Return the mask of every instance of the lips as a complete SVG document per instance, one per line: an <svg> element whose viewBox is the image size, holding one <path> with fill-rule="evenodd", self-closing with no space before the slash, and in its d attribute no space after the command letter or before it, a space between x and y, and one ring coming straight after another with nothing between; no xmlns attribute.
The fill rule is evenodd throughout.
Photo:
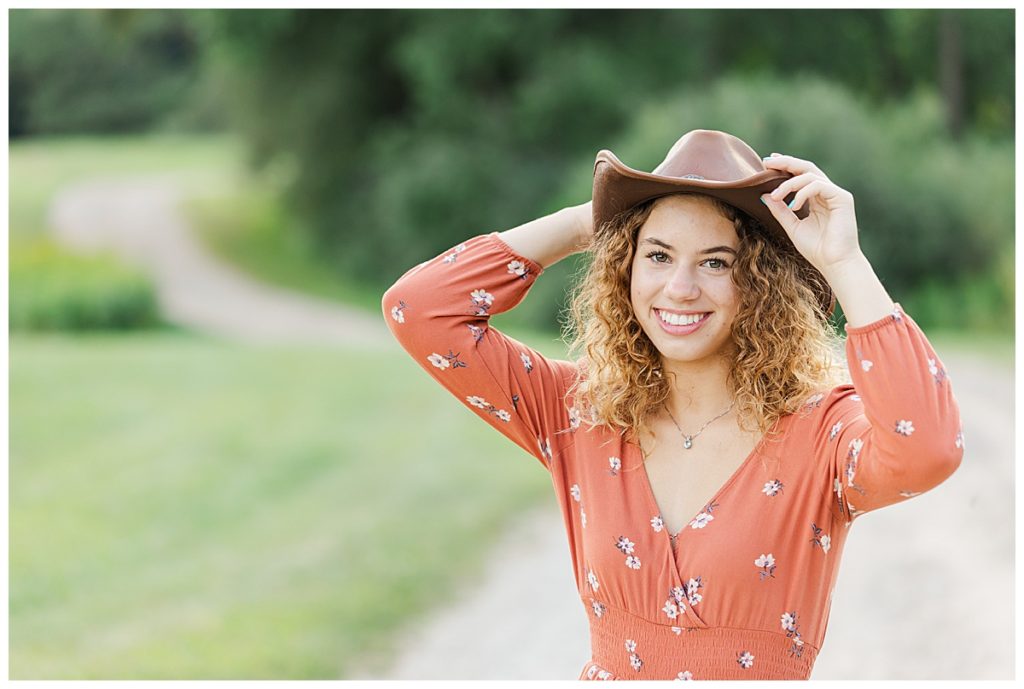
<svg viewBox="0 0 1024 689"><path fill-rule="evenodd" d="M663 322L670 325L688 325L699 322L708 316L712 312L692 311L672 311L654 308L655 312L659 319Z"/></svg>
<svg viewBox="0 0 1024 689"><path fill-rule="evenodd" d="M664 320L659 309L655 309L657 316L657 320L662 330L670 335L679 336L691 334L701 328L710 318L714 312L698 312L694 311L678 315L701 316L699 320L691 323L674 325ZM664 313L675 313L677 312L666 312Z"/></svg>

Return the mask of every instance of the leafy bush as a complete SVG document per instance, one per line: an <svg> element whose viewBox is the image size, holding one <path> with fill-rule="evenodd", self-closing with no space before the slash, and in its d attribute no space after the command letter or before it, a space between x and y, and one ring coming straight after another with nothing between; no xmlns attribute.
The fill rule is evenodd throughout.
<svg viewBox="0 0 1024 689"><path fill-rule="evenodd" d="M13 245L11 253L9 317L11 330L119 330L152 327L160 324L154 287L142 274L124 266L112 256L82 257L65 253L49 241L40 241L29 244Z"/></svg>

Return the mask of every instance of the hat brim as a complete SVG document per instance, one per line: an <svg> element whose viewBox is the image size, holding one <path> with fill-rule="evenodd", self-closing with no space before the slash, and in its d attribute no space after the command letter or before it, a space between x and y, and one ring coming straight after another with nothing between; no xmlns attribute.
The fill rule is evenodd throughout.
<svg viewBox="0 0 1024 689"><path fill-rule="evenodd" d="M610 150L600 150L595 162L592 200L593 224L595 235L603 232L608 222L624 211L651 199L677 193L698 193L713 196L747 213L756 219L780 241L792 245L791 239L759 197L770 192L793 175L775 170L765 170L738 181L719 181L668 177L633 169L621 162ZM830 316L834 310L835 299L825 279L821 276L820 285L815 286L823 310ZM794 213L800 220L809 216L809 208L805 205ZM783 199L788 204L796 195L792 193Z"/></svg>

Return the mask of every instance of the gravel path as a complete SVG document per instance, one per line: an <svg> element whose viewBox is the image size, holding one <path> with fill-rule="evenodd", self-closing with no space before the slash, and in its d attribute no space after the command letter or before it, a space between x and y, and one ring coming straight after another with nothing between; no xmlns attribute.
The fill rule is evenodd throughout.
<svg viewBox="0 0 1024 689"><path fill-rule="evenodd" d="M1014 395L1012 371L975 359L943 354L963 414L966 452L961 468L937 489L858 519L848 540L834 596L828 632L813 673L813 679L1012 679L1014 670ZM99 180L65 189L53 201L51 223L58 241L78 251L111 249L150 272L156 282L161 308L169 320L190 328L249 342L337 344L377 348L394 345L380 317L260 283L210 256L192 236L177 207L181 194L169 178ZM572 580L568 545L553 496L541 508L510 525L481 581L467 582L460 599L409 626L396 640L395 658L366 658L366 669L350 672L345 679L575 679L589 655L586 614Z"/></svg>
<svg viewBox="0 0 1024 689"><path fill-rule="evenodd" d="M79 253L111 249L129 262L144 267L156 283L160 309L168 321L193 329L228 338L263 344L336 344L375 348L396 346L382 319L326 300L264 284L212 256L192 234L178 207L182 194L170 178L150 177L143 178L95 180L63 189L51 204L49 221L56 240Z"/></svg>

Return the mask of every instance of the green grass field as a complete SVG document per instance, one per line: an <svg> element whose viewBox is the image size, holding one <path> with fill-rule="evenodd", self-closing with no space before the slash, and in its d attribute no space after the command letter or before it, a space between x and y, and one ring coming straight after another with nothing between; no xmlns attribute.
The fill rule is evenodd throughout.
<svg viewBox="0 0 1024 689"><path fill-rule="evenodd" d="M10 674L12 678L268 678L338 678L369 657L385 657L396 629L429 614L477 571L503 524L527 506L550 497L550 480L540 464L451 399L399 350L371 354L340 349L250 348L172 331L139 335L13 335L10 340ZM11 246L44 239L47 201L62 185L96 176L169 174L206 200L248 193L234 143L223 137L145 137L128 139L93 138L13 144L10 151Z"/></svg>
<svg viewBox="0 0 1024 689"><path fill-rule="evenodd" d="M395 629L428 613L480 568L486 548L509 517L551 493L549 479L541 464L477 419L402 355L305 348L251 348L185 335L162 334L138 336L16 336L11 340L10 659L11 678L275 678L337 678L367 654L382 653Z"/></svg>

